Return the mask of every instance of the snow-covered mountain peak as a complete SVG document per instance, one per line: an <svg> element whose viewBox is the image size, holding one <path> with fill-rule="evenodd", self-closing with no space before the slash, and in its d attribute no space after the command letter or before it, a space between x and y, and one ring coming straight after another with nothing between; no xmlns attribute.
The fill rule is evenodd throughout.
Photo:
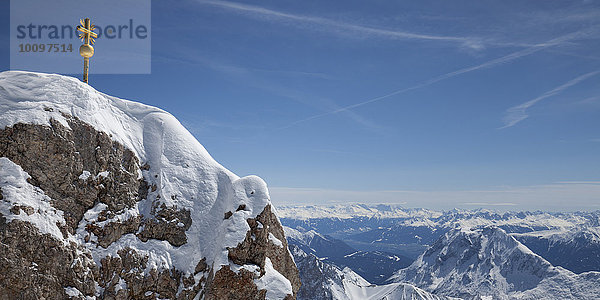
<svg viewBox="0 0 600 300"><path fill-rule="evenodd" d="M533 252L503 230L494 226L486 226L475 228L460 228L448 232L427 249L411 266L398 272L391 280L401 282L409 282L435 294L446 295L468 298L477 297L491 297L495 299L508 299L517 295L527 298L531 295L543 295L554 299L556 295L544 293L543 286L557 281L561 278L574 278L578 276L565 269L553 266L544 259ZM583 294L567 294L567 298L576 298Z"/></svg>
<svg viewBox="0 0 600 300"><path fill-rule="evenodd" d="M56 120L68 127L68 117L77 118L101 132L105 132L114 140L133 150L143 164L148 164L149 170L142 172L149 183L158 186L153 196L160 198L161 203L191 210L194 219L211 221L205 228L193 226L188 234L190 239L199 239L183 247L191 250L179 249L171 253L173 263L181 269L190 271L189 259L198 260L206 256L210 263L228 264L228 260L216 246L214 242L227 231L240 232L242 235L223 242L232 248L242 241L248 228L244 218L256 217L270 201L266 187L263 181L252 177L241 179L218 164L198 141L170 114L160 109L134 102L120 99L103 94L74 78L60 75L11 71L0 73L0 128L19 123L51 126L50 120ZM226 222L237 228L214 230L216 224L226 211L233 211L240 205L248 205L243 215L238 213L233 219ZM146 212L151 211L152 202L142 201L140 210ZM204 251L191 251L192 247L197 248L194 244L207 246ZM258 191L253 195L247 194L246 189L254 189ZM243 221L235 221L238 214ZM220 213L213 213L218 206ZM219 185L225 193L219 193Z"/></svg>
<svg viewBox="0 0 600 300"><path fill-rule="evenodd" d="M63 235L90 253L97 268L104 266L110 257L122 259L130 252L144 259L146 265L139 276L149 276L151 271L181 272L174 286L183 285L182 276L196 276L197 292L207 283L199 283L200 278L210 279L209 272L215 273L221 270L229 276L242 276L242 270L254 270L258 264L259 272L247 278L267 276L273 280L288 280L276 271L293 264L278 218L272 212L267 184L257 176L238 177L215 161L206 150L176 118L161 109L106 95L72 77L50 74L9 71L0 73L0 157L4 156L3 166L19 166L23 174L14 174L22 177L30 176L32 184L47 195L38 197L59 210L55 215L65 217ZM28 207L33 202L17 193L6 193L9 204L0 215L18 215L19 207ZM267 295L284 295L291 292L289 283L266 285ZM249 260L245 251L261 251L263 260ZM118 287L135 284L124 275L114 280L125 280ZM92 296L94 292L77 287L83 294ZM284 241L281 247L267 241L272 240ZM273 287L286 287L285 291L275 292Z"/></svg>

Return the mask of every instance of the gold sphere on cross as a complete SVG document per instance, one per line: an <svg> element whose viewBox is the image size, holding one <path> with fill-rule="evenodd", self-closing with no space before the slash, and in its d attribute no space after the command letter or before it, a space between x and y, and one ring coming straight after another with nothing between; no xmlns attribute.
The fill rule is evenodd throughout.
<svg viewBox="0 0 600 300"><path fill-rule="evenodd" d="M91 45L87 44L83 44L79 49L79 52L81 56L85 58L89 58L93 56L94 54L94 49Z"/></svg>

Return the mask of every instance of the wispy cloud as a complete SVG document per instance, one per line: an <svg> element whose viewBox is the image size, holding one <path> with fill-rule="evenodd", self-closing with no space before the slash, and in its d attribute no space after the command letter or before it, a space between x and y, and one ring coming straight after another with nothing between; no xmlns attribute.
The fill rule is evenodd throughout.
<svg viewBox="0 0 600 300"><path fill-rule="evenodd" d="M573 103L576 104L589 107L590 106L596 106L600 104L600 96L591 96L580 100L579 100Z"/></svg>
<svg viewBox="0 0 600 300"><path fill-rule="evenodd" d="M568 56L580 58L597 61L600 61L600 57L596 56L588 55L583 55L575 53L567 52L568 51L554 50L549 50L549 52L563 55Z"/></svg>
<svg viewBox="0 0 600 300"><path fill-rule="evenodd" d="M347 35L351 32L353 36L359 35L367 37L378 37L392 39L422 40L458 43L473 49L480 49L487 45L525 47L520 50L498 58L473 66L464 68L437 76L421 82L413 86L397 90L390 93L347 106L340 107L336 105L325 111L303 119L292 122L277 129L285 129L301 123L333 114L344 113L350 118L367 127L376 128L377 126L354 113L350 110L414 90L423 88L438 82L458 76L463 74L504 64L549 48L568 44L576 40L590 36L598 31L599 26L594 26L539 43L514 43L510 42L498 43L492 40L473 37L421 34L408 31L383 29L315 16L311 16L285 12L254 5L243 4L237 2L214 0L196 0L197 3L214 6L247 16L273 22L316 30L324 30L334 34ZM240 69L227 69L222 71L233 73L240 72ZM286 90L286 97L297 99L306 99L306 97L292 97ZM517 120L514 124L506 123L504 128L512 126L521 120ZM320 107L321 112L327 107ZM589 18L587 13L584 17ZM334 103L333 99L328 101ZM224 66L215 66L221 68ZM268 86L260 84L264 87Z"/></svg>
<svg viewBox="0 0 600 300"><path fill-rule="evenodd" d="M476 38L470 37L448 36L423 34L406 31L384 29L355 24L319 17L301 15L274 10L261 7L233 2L225 1L202 0L197 2L204 4L216 6L248 15L254 17L275 21L279 20L292 25L318 25L315 30L323 30L331 33L338 34L348 35L348 33L359 34L370 37L374 36L392 39L417 40L437 41L458 43L462 46L474 49L479 49L483 48L482 40Z"/></svg>
<svg viewBox="0 0 600 300"><path fill-rule="evenodd" d="M291 123L281 128L284 129L308 121L329 115L335 114L383 100L410 91L426 87L432 84L461 75L467 73L479 70L493 67L513 61L522 57L530 55L553 46L559 45L568 41L583 37L587 35L589 31L579 31L561 36L519 51L514 52L504 56L470 67L464 68L451 72L440 75L424 81L413 86L394 91L385 95L366 100L361 102L323 113L314 115Z"/></svg>
<svg viewBox="0 0 600 300"><path fill-rule="evenodd" d="M505 116L503 120L504 124L500 129L511 127L515 125L529 116L526 111L529 108L539 102L545 99L553 96L583 81L600 73L600 71L595 71L584 74L572 79L565 83L535 98L516 106L514 106L508 109Z"/></svg>

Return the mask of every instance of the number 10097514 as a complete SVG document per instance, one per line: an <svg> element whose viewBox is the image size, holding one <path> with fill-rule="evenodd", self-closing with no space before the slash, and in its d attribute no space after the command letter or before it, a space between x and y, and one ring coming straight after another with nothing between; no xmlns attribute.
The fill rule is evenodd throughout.
<svg viewBox="0 0 600 300"><path fill-rule="evenodd" d="M19 52L23 53L24 52L45 52L49 53L62 52L73 52L73 45L71 44L31 44L27 43L25 44L19 44Z"/></svg>

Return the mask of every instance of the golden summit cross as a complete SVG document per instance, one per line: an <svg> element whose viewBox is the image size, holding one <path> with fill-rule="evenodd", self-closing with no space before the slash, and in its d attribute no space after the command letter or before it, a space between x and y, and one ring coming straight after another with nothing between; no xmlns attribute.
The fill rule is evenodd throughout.
<svg viewBox="0 0 600 300"><path fill-rule="evenodd" d="M89 59L93 56L94 52L94 48L92 46L95 42L94 38L97 38L98 36L94 31L95 26L91 22L89 18L85 18L84 20L80 20L80 25L77 26L77 30L80 32L79 37L84 44L79 49L80 54L84 59L83 82L88 83Z"/></svg>

